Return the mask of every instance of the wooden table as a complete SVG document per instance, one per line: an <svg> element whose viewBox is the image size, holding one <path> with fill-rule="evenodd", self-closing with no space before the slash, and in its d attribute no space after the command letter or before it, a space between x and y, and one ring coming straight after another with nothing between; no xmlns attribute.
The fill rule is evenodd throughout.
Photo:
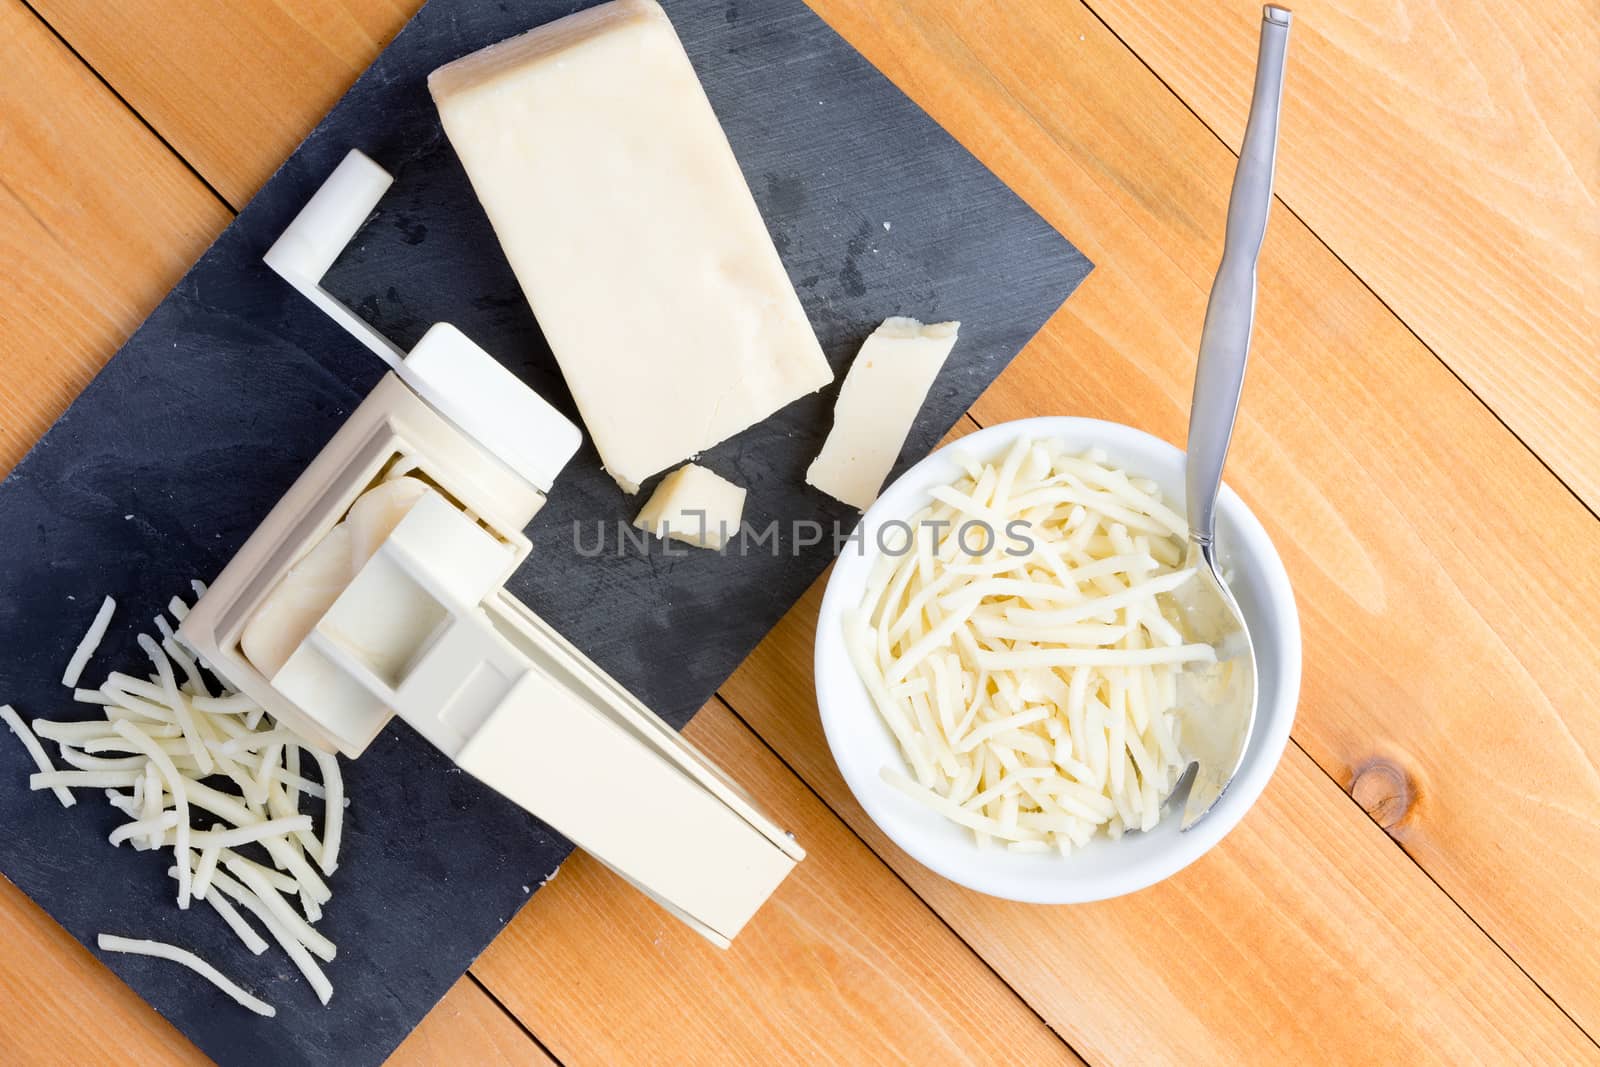
<svg viewBox="0 0 1600 1067"><path fill-rule="evenodd" d="M1295 583L1305 631L1305 683L1293 741L1260 804L1218 849L1165 885L1101 905L1050 908L1013 905L960 890L909 861L865 820L826 753L808 681L815 589L702 711L688 732L798 831L811 855L727 954L710 949L581 854L569 861L400 1050L399 1063L1077 1062L1600 1062L1600 522L1600 116L1600 13L1589 0L1434 5L1416 0L1297 3L1275 214L1264 254L1255 357L1229 478L1271 529ZM1161 0L813 0L820 13L1099 264L1091 278L970 412L975 425L1045 412L1102 415L1181 441L1195 349L1248 96L1259 5ZM411 13L417 0L0 1L0 470L9 469ZM0 1062L197 1062L201 1055L4 880L0 886Z"/></svg>

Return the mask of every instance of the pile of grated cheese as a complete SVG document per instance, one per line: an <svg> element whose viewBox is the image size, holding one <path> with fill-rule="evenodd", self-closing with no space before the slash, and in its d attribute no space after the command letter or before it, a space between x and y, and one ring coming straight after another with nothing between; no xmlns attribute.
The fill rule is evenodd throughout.
<svg viewBox="0 0 1600 1067"><path fill-rule="evenodd" d="M863 604L844 618L846 645L875 706L896 739L911 775L886 766L883 779L976 835L980 845L997 841L1013 851L1071 853L1101 832L1115 839L1128 829L1150 830L1186 767L1175 705L1177 676L1186 663L1215 661L1211 646L1185 641L1170 598L1195 572L1185 568L1186 530L1183 519L1163 504L1156 485L1109 466L1103 453L1072 454L1052 441L1021 439L995 464L962 459L965 475L953 485L936 488L898 541L886 524Z"/></svg>
<svg viewBox="0 0 1600 1067"><path fill-rule="evenodd" d="M74 789L95 789L127 819L109 835L110 844L145 851L170 850L177 907L187 910L195 900L208 905L253 954L262 955L274 941L295 964L325 1006L334 991L320 965L334 960L337 946L315 928L332 896L326 880L337 868L346 799L337 759L272 721L257 702L220 681L181 642L164 613L153 620L158 637L137 636L152 670L143 678L113 671L98 689L78 688L78 682L108 629L116 603L108 596L70 661L62 681L77 702L95 708L99 716L85 720L34 719L30 727L10 705L0 706L0 719L16 734L39 769L30 778L32 790L52 790L65 808L75 804ZM102 934L101 949L157 956L188 966L252 1012L272 1017L276 1011L184 948ZM174 596L167 609L181 623L189 606ZM58 769L44 747L52 742L65 769ZM308 798L321 818L301 810ZM314 762L317 780L303 776ZM204 595L204 584L194 582L195 596Z"/></svg>

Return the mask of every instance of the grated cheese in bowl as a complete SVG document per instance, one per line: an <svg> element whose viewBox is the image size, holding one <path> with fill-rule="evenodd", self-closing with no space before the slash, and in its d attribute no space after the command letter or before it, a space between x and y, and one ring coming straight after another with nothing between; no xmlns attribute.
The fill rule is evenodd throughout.
<svg viewBox="0 0 1600 1067"><path fill-rule="evenodd" d="M1215 660L1211 646L1185 640L1170 598L1194 573L1185 568L1185 522L1163 502L1156 485L1110 466L1101 452L1072 452L1058 442L1023 436L993 462L962 460L963 476L929 491L931 502L904 523L901 541L879 530L880 550L859 606L842 614L845 648L878 713L893 735L905 763L881 769L883 781L973 833L980 844L997 843L1012 851L1070 853L1097 836L1153 829L1185 769L1176 704L1176 678L1186 664Z"/></svg>
<svg viewBox="0 0 1600 1067"><path fill-rule="evenodd" d="M0 705L0 718L20 740L37 769L29 779L33 790L51 789L65 808L75 804L74 789L95 789L127 819L109 834L109 844L144 851L169 850L177 908L188 911L196 900L208 905L251 953L261 955L275 942L296 965L324 1006L334 991L320 964L334 960L337 946L314 928L333 896L326 880L337 868L346 804L338 760L272 720L255 701L215 678L181 642L165 615L154 618L155 635L139 634L138 643L151 665L146 678L112 671L98 689L78 688L79 679L109 628L116 602L107 597L67 666L63 680L75 699L98 715L86 720L35 719L30 726L10 705ZM271 1017L276 1009L239 987L208 962L182 948L160 942L102 934L101 950L152 956L176 962L202 976L244 1008ZM180 622L189 609L184 599L173 597L167 611ZM53 743L66 769L57 769L43 743ZM318 781L301 775L308 759L317 766ZM193 582L195 597L205 594L204 583Z"/></svg>

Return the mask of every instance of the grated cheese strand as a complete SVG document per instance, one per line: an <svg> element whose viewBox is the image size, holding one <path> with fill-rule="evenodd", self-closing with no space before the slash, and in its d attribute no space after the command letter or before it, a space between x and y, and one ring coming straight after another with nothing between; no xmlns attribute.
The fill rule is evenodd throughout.
<svg viewBox="0 0 1600 1067"><path fill-rule="evenodd" d="M163 651L148 635L140 634L137 639L139 644L156 666L165 700L181 730L190 752L203 774L208 775L214 770L214 762L196 728L192 713L185 698L178 688L170 661Z"/></svg>
<svg viewBox="0 0 1600 1067"><path fill-rule="evenodd" d="M199 858L193 873L192 890L194 896L200 899L207 899L223 846L220 840L220 833L226 829L222 824L212 823L213 837L202 847Z"/></svg>
<svg viewBox="0 0 1600 1067"><path fill-rule="evenodd" d="M62 685L68 688L76 687L87 664L99 647L108 629L115 607L115 600L108 595L103 601L90 626L75 649L63 674Z"/></svg>
<svg viewBox="0 0 1600 1067"><path fill-rule="evenodd" d="M134 939L101 933L96 940L101 951L149 956L168 960L186 967L205 978L240 1005L257 1014L270 1018L275 1017L276 1009L248 992L226 977L214 967L193 953L164 942Z"/></svg>
<svg viewBox="0 0 1600 1067"><path fill-rule="evenodd" d="M0 705L0 718L18 738L42 774L56 773L54 767L35 734L10 705ZM61 804L65 808L70 808L76 803L76 799L68 789L60 785L50 786Z"/></svg>
<svg viewBox="0 0 1600 1067"><path fill-rule="evenodd" d="M320 868L325 875L332 876L338 865L337 861L341 843L343 815L345 804L342 776L336 756L313 747L306 749L311 753L318 766L325 792L324 831L321 852L318 858Z"/></svg>
<svg viewBox="0 0 1600 1067"><path fill-rule="evenodd" d="M188 865L190 811L184 779L175 768L170 757L131 722L124 720L116 723L115 728L120 735L147 755L165 780L167 789L172 794L176 816L174 847L178 856L179 880L178 905L181 910L187 910L190 904L191 890L190 870Z"/></svg>
<svg viewBox="0 0 1600 1067"><path fill-rule="evenodd" d="M266 894L277 894L257 872L246 865L224 861L229 868L261 902L264 908L257 914L269 931L300 970L325 1006L331 1000L332 986L304 943L282 922L282 912L266 902ZM282 898L278 898L283 910L292 912ZM217 886L222 889L223 884L219 879Z"/></svg>
<svg viewBox="0 0 1600 1067"><path fill-rule="evenodd" d="M336 957L336 946L326 937L312 927L289 903L287 899L255 870L240 862L234 856L225 856L222 861L224 867L236 878L245 883L286 931L316 956L326 962L331 962Z"/></svg>
<svg viewBox="0 0 1600 1067"><path fill-rule="evenodd" d="M221 893L206 895L205 900L224 921L253 955L262 955L270 946L243 918L232 904Z"/></svg>

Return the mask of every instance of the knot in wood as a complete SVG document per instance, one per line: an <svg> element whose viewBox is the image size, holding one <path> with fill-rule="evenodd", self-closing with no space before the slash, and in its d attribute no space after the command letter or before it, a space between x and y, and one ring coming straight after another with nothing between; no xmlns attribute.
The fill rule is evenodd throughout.
<svg viewBox="0 0 1600 1067"><path fill-rule="evenodd" d="M1418 793L1414 780L1400 764L1388 758L1376 757L1357 768L1351 787L1351 795L1378 824L1386 829L1393 828L1402 822L1414 806Z"/></svg>

